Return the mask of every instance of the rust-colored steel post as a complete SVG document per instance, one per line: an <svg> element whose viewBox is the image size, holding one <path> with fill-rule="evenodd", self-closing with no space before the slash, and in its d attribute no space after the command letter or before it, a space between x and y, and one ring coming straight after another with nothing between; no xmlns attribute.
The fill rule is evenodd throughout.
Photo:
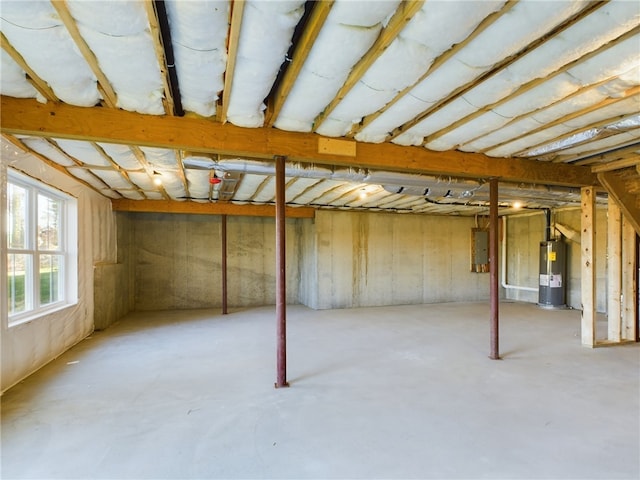
<svg viewBox="0 0 640 480"><path fill-rule="evenodd" d="M227 305L227 216L222 214L221 223L221 251L222 289L222 314L228 314Z"/></svg>
<svg viewBox="0 0 640 480"><path fill-rule="evenodd" d="M500 359L499 352L499 294L498 271L498 233L499 229L498 202L498 179L492 178L490 181L490 219L489 242L490 289L490 307L491 313L490 340L490 358L495 360Z"/></svg>
<svg viewBox="0 0 640 480"><path fill-rule="evenodd" d="M275 387L280 388L289 386L286 379L286 242L285 193L285 158L281 156L275 156L276 196L276 306L277 328L277 376Z"/></svg>

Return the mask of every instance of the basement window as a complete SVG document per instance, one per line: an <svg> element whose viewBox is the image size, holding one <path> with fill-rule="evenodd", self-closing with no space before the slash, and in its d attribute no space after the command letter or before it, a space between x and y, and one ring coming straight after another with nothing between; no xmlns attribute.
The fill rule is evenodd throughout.
<svg viewBox="0 0 640 480"><path fill-rule="evenodd" d="M6 209L6 275L7 307L9 326L28 321L77 302L77 202L73 197L24 175L8 169Z"/></svg>

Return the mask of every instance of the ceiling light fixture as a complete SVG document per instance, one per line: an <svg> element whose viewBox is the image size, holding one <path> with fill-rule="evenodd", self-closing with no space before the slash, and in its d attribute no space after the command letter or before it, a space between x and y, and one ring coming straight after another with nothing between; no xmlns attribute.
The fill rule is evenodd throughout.
<svg viewBox="0 0 640 480"><path fill-rule="evenodd" d="M155 171L154 171L152 176L153 180L153 183L158 186L162 185L162 177L160 173Z"/></svg>
<svg viewBox="0 0 640 480"><path fill-rule="evenodd" d="M515 201L512 206L514 210L515 208L516 210L522 208L523 205L522 202L519 201Z"/></svg>

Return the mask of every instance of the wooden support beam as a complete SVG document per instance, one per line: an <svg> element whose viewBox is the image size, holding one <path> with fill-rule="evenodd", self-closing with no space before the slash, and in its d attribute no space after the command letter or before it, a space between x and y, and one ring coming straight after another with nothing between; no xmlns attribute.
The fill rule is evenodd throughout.
<svg viewBox="0 0 640 480"><path fill-rule="evenodd" d="M631 222L623 217L622 228L622 256L621 260L622 266L622 296L621 319L621 341L635 341L637 337L637 323L636 323L638 303L638 289L636 272L638 267L636 264L636 232Z"/></svg>
<svg viewBox="0 0 640 480"><path fill-rule="evenodd" d="M224 76L224 86L221 101L221 105L218 105L217 114L218 121L223 124L226 123L232 87L239 42L239 37L242 24L242 19L245 6L245 0L231 0L230 27L228 36L227 55L227 63Z"/></svg>
<svg viewBox="0 0 640 480"><path fill-rule="evenodd" d="M317 130L320 125L329 117L332 112L364 75L371 66L396 38L405 26L422 7L425 0L403 0L398 7L386 26L380 33L377 39L367 52L354 66L351 70L347 78L332 101L325 108L322 113L318 115L314 121L314 130Z"/></svg>
<svg viewBox="0 0 640 480"><path fill-rule="evenodd" d="M621 290L622 274L621 270L622 254L622 245L621 241L622 231L622 215L620 209L614 200L610 197L608 205L607 226L607 317L608 324L607 337L609 342L620 342L621 338Z"/></svg>
<svg viewBox="0 0 640 480"><path fill-rule="evenodd" d="M117 200L112 200L112 207L114 211L142 212L155 213L195 214L212 215L247 216L275 217L275 205L238 205L230 203L202 203L189 201L179 202L168 200L139 200L119 199ZM286 214L288 218L314 218L315 214L315 209L308 207L286 207Z"/></svg>
<svg viewBox="0 0 640 480"><path fill-rule="evenodd" d="M104 97L104 101L107 106L114 108L117 106L117 96L111 84L99 65L97 58L82 36L75 21L72 16L65 0L57 0L50 2L57 12L77 47L91 69L97 79L100 90Z"/></svg>
<svg viewBox="0 0 640 480"><path fill-rule="evenodd" d="M598 173L598 178L607 191L610 197L616 200L617 204L621 209L625 217L633 226L636 232L640 234L640 208L637 203L637 195L631 193L627 190L624 179L618 173L608 172Z"/></svg>
<svg viewBox="0 0 640 480"><path fill-rule="evenodd" d="M313 10L302 34L296 45L289 65L268 106L265 117L265 126L272 126L276 120L308 56L317 37L321 30L334 2L333 0L313 1Z"/></svg>
<svg viewBox="0 0 640 480"><path fill-rule="evenodd" d="M320 140L324 138L315 134L290 132L269 128L250 129L221 124L200 118L145 115L116 109L75 107L64 104L41 104L33 100L18 99L2 96L0 100L0 128L3 133L19 134L133 145L142 145L204 153L224 154L272 160L274 154L283 154L291 161L337 165L472 178L500 177L501 181L581 187L598 183L590 168L513 158L493 158L485 155L455 151L435 152L419 147L405 147L389 143L373 144L342 140L353 144L348 154L320 151Z"/></svg>
<svg viewBox="0 0 640 480"><path fill-rule="evenodd" d="M594 347L596 343L596 287L595 248L596 244L595 227L595 189L590 187L583 187L581 190L581 229L582 233L581 242L581 301L582 305L581 328L581 338L583 346Z"/></svg>
<svg viewBox="0 0 640 480"><path fill-rule="evenodd" d="M20 67L26 74L26 80L46 99L57 103L59 100L47 82L42 79L28 64L21 55L11 44L2 32L0 32L0 36L2 47L9 55Z"/></svg>

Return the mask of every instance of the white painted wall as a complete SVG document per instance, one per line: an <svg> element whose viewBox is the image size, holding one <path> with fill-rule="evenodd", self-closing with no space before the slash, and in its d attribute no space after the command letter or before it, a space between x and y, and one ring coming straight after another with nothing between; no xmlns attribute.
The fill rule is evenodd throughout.
<svg viewBox="0 0 640 480"><path fill-rule="evenodd" d="M6 238L6 191L7 167L13 167L75 197L78 203L78 294L79 300L77 304L56 312L9 328L6 303L6 284L2 281L2 319L0 328L1 356L1 388L3 392L65 351L91 333L94 327L94 263L113 263L116 259L116 224L109 200L30 155L20 153L3 141L1 152L0 175L2 198L0 205L0 223L2 227L2 236Z"/></svg>

